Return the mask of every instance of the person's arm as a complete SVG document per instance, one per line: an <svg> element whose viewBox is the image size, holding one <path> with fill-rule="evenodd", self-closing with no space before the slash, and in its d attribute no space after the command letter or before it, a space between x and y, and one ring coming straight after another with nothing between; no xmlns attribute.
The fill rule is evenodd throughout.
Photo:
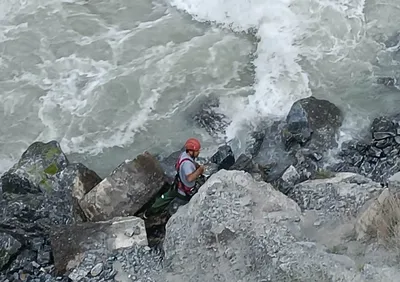
<svg viewBox="0 0 400 282"><path fill-rule="evenodd" d="M199 176L203 174L204 170L204 166L200 165L194 172L186 175L188 181L191 182L195 181Z"/></svg>

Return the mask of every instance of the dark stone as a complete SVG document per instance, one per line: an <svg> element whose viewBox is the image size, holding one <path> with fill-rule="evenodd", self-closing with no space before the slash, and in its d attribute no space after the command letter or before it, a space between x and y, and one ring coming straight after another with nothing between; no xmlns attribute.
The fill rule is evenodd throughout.
<svg viewBox="0 0 400 282"><path fill-rule="evenodd" d="M201 127L205 129L211 136L216 136L219 134L224 134L226 128L230 122L227 117L223 114L218 112L219 102L218 98L212 97L204 101L199 103L199 108L193 111L192 119Z"/></svg>
<svg viewBox="0 0 400 282"><path fill-rule="evenodd" d="M286 124L282 122L275 122L270 126L265 129L265 138L263 142L259 152L257 156L253 158L254 163L257 164L263 176L263 180L267 182L271 182L276 180L281 177L285 170L291 165L296 164L296 159L292 153L286 150L283 142L283 138L280 133Z"/></svg>
<svg viewBox="0 0 400 282"><path fill-rule="evenodd" d="M381 149L374 147L370 147L369 152L368 150L368 154L369 156L378 158L382 156L383 151Z"/></svg>
<svg viewBox="0 0 400 282"><path fill-rule="evenodd" d="M395 78L389 77L379 77L381 78L377 78L377 84L381 84L387 86L394 86L396 84L397 80Z"/></svg>
<svg viewBox="0 0 400 282"><path fill-rule="evenodd" d="M399 145L396 140L399 127L400 115L395 115L388 117L381 117L375 118L371 125L371 136L374 138L368 142L370 143L358 142L350 142L342 146L342 150L338 155L341 162L335 166L335 171L350 171L358 173L368 177L377 182L385 183L388 177L400 170Z"/></svg>
<svg viewBox="0 0 400 282"><path fill-rule="evenodd" d="M0 269L1 269L6 265L8 264L11 258L17 254L22 246L22 244L12 236L8 233L0 232Z"/></svg>
<svg viewBox="0 0 400 282"><path fill-rule="evenodd" d="M29 266L27 265L31 264L31 262L36 260L36 253L33 251L26 249L22 251L18 255L13 261L9 267L8 270L10 273L15 273L19 271L28 267L29 269Z"/></svg>
<svg viewBox="0 0 400 282"><path fill-rule="evenodd" d="M231 148L229 145L224 145L219 147L217 152L210 158L211 162L217 164L218 166L218 170L223 169L229 169L235 162L235 158Z"/></svg>

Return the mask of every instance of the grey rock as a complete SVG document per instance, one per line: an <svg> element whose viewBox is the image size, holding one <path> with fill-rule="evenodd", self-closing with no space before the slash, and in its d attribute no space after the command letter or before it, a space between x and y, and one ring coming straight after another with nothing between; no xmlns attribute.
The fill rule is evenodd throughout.
<svg viewBox="0 0 400 282"><path fill-rule="evenodd" d="M128 160L119 165L111 174L85 195L80 202L80 206L88 219L91 221L105 220L120 216L129 216L134 215L146 204L157 195L165 183L166 179L164 172L158 161L150 154L146 152L133 160Z"/></svg>
<svg viewBox="0 0 400 282"><path fill-rule="evenodd" d="M302 215L296 203L266 183L255 182L248 173L221 170L212 176L188 204L180 209L169 219L164 246L165 254L163 275L158 281L271 281L279 282L296 281L312 282L321 281L374 281L379 276L385 282L398 276L398 271L388 274L384 269L371 266L372 277L358 270L355 263L350 257L328 253L318 244L305 241L300 224Z"/></svg>
<svg viewBox="0 0 400 282"><path fill-rule="evenodd" d="M290 166L284 173L281 177L285 185L290 187L291 188L300 180L300 176L295 167L294 166Z"/></svg>
<svg viewBox="0 0 400 282"><path fill-rule="evenodd" d="M302 210L318 210L322 212L323 216L330 217L324 220L326 221L344 216L356 216L365 203L379 194L382 189L381 185L361 175L350 173L338 173L333 177L324 179L310 180L297 184L289 194L290 197L296 201Z"/></svg>
<svg viewBox="0 0 400 282"><path fill-rule="evenodd" d="M146 231L144 221L137 217L119 217L108 221L96 222L86 222L68 226L61 226L53 228L51 235L51 244L53 251L55 267L57 274L62 274L74 265L77 265L86 252L90 250L98 250L102 253L107 254L115 250L132 247L134 245L140 245L144 246L148 244ZM131 236L125 234L127 229L135 229L137 226L141 231Z"/></svg>

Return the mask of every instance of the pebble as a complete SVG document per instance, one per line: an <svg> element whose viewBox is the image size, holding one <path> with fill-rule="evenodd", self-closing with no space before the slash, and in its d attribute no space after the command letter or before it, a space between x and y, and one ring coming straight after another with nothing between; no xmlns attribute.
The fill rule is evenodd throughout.
<svg viewBox="0 0 400 282"><path fill-rule="evenodd" d="M98 263L98 264L94 266L91 270L90 275L91 273L91 276L95 277L99 275L100 275L103 270L103 263Z"/></svg>

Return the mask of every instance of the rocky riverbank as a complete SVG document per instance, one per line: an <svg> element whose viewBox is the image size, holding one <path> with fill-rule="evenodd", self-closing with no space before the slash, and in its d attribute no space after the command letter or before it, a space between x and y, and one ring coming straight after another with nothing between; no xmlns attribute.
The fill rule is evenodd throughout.
<svg viewBox="0 0 400 282"><path fill-rule="evenodd" d="M32 143L15 166L1 176L0 259L1 281L244 281L397 281L399 274L397 257L400 215L400 202L398 198L400 161L399 122L396 117L381 117L372 122L370 139L351 142L340 149L336 164L328 162L331 149L337 148L337 135L343 119L340 110L330 102L309 97L295 102L285 120L261 126L249 139L245 154L236 157L228 145L222 145L211 158L199 160L207 164L207 180L188 205L182 207L170 218L165 214L144 220L141 213L168 187L174 174L174 162L180 150L165 158L157 157L147 152L128 160L124 160L104 179L82 164L70 162L56 141ZM211 108L196 116L196 121L207 127L211 134L218 127L212 118L216 116ZM217 123L226 119L218 114Z"/></svg>

